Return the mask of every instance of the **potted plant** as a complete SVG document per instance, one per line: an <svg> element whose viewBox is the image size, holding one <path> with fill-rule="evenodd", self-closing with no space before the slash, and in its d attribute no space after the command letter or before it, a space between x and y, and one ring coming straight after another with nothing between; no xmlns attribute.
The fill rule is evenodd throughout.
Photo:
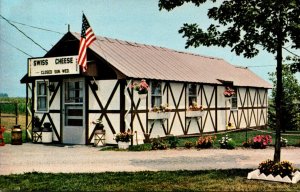
<svg viewBox="0 0 300 192"><path fill-rule="evenodd" d="M253 179L262 180L273 181L289 183L293 183L293 184L297 183L300 179L300 172L291 165L293 164L288 161L282 161L277 163L271 160L267 160L260 163L257 169L248 173L247 179Z"/></svg>
<svg viewBox="0 0 300 192"><path fill-rule="evenodd" d="M232 97L230 96L235 95L235 93L234 89L230 88L231 87L226 87L224 93L223 93L225 97Z"/></svg>
<svg viewBox="0 0 300 192"><path fill-rule="evenodd" d="M193 105L190 105L186 113L186 117L201 117L203 115L203 111L204 109L202 105L198 105L197 102L193 101L192 104Z"/></svg>
<svg viewBox="0 0 300 192"><path fill-rule="evenodd" d="M48 87L50 92L54 92L55 90L55 88L54 83L50 83Z"/></svg>
<svg viewBox="0 0 300 192"><path fill-rule="evenodd" d="M42 131L40 119L38 116L35 116L33 119L33 126L34 126L32 130L33 140L32 138L33 143L41 143L42 141Z"/></svg>
<svg viewBox="0 0 300 192"><path fill-rule="evenodd" d="M147 97L149 86L146 81L147 80L143 79L139 82L134 82L132 86L133 89L138 92L140 98L142 99Z"/></svg>
<svg viewBox="0 0 300 192"><path fill-rule="evenodd" d="M169 107L168 103L164 104L161 104L159 107L155 106L153 107L148 115L148 119L168 119L170 115L170 113L168 113L172 110Z"/></svg>
<svg viewBox="0 0 300 192"><path fill-rule="evenodd" d="M115 139L118 144L119 149L128 149L129 147L130 142L132 137L132 134L130 130L129 129L125 132L121 132L116 135Z"/></svg>
<svg viewBox="0 0 300 192"><path fill-rule="evenodd" d="M95 124L95 128L93 129L98 130L103 130L104 126L102 122L102 118L99 117L96 121L95 123L94 121L91 123Z"/></svg>

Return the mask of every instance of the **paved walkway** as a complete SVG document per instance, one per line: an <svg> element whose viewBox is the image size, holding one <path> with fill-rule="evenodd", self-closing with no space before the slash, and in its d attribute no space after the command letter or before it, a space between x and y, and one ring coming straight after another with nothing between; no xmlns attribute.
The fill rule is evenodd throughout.
<svg viewBox="0 0 300 192"><path fill-rule="evenodd" d="M222 149L210 149L198 150L194 149L186 150L182 149L158 151L139 152L107 151L99 151L99 148L79 145L73 146L55 146L47 145L26 143L22 145L6 145L0 148L0 175L18 174L35 171L49 173L71 173L104 172L108 171L112 172L127 171L140 171L147 170L151 171L168 170L193 170L216 169L243 168L257 168L259 163L267 159L273 159L274 148L271 147L263 150L245 149L224 150ZM282 148L282 160L287 160L294 163L296 167L300 168L300 148Z"/></svg>

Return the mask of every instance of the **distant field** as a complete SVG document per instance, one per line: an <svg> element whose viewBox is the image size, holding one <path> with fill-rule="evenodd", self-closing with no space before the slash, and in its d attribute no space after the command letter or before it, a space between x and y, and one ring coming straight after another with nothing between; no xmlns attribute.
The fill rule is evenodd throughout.
<svg viewBox="0 0 300 192"><path fill-rule="evenodd" d="M21 98L17 97L19 98L0 98L0 113L1 119L0 124L6 127L7 131L11 131L10 130L15 124L16 126L16 110L18 111L18 115L17 124L21 125L21 128L26 129L25 124L26 102L26 98ZM17 105L17 109L16 107Z"/></svg>
<svg viewBox="0 0 300 192"><path fill-rule="evenodd" d="M9 117L1 118L1 125L4 126L5 126L6 131L11 131L11 129L12 129L15 124L16 126L16 118L12 116L15 114L13 114L1 113L1 116L11 116L13 117ZM25 114L20 114L18 117L18 125L21 125L21 128L24 129L26 128L26 118Z"/></svg>
<svg viewBox="0 0 300 192"><path fill-rule="evenodd" d="M19 97L14 98L11 97L7 98L0 98L0 109L1 113L5 113L14 114L16 110L14 103L17 103L18 105L18 113L23 114L27 113L26 112L26 99L27 98ZM8 103L9 101L9 105Z"/></svg>

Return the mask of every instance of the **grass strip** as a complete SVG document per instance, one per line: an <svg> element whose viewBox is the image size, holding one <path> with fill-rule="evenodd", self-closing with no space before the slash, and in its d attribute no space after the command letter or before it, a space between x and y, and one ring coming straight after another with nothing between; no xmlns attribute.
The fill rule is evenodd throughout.
<svg viewBox="0 0 300 192"><path fill-rule="evenodd" d="M77 174L67 174L61 173L57 174L39 173L29 173L18 175L0 176L0 191L84 191L300 191L300 184L291 184L251 180L246 180L247 174L252 170L246 169L234 169L232 170L215 170L193 171L170 171L148 172L113 172L99 173Z"/></svg>

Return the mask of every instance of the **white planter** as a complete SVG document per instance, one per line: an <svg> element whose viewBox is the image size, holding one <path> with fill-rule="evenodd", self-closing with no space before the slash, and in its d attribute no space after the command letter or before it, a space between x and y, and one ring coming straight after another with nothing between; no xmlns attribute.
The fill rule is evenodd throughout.
<svg viewBox="0 0 300 192"><path fill-rule="evenodd" d="M199 117L203 116L204 112L205 111L201 111L199 110L197 111L186 111L186 117L191 117L189 118L194 117Z"/></svg>
<svg viewBox="0 0 300 192"><path fill-rule="evenodd" d="M148 115L148 119L154 119L152 120L159 119L168 119L170 115L170 112L149 112Z"/></svg>
<svg viewBox="0 0 300 192"><path fill-rule="evenodd" d="M121 149L128 149L130 144L130 142L120 142L119 140L118 144L118 148Z"/></svg>
<svg viewBox="0 0 300 192"><path fill-rule="evenodd" d="M52 143L52 132L42 132L42 143Z"/></svg>
<svg viewBox="0 0 300 192"><path fill-rule="evenodd" d="M262 180L273 181L289 183L293 183L293 184L297 183L300 179L300 172L298 171L296 171L293 175L292 179L291 179L287 176L283 177L283 178L279 175L275 176L275 177L271 174L267 176L263 173L261 175L259 169L257 169L253 171L248 173L247 179L253 179Z"/></svg>

